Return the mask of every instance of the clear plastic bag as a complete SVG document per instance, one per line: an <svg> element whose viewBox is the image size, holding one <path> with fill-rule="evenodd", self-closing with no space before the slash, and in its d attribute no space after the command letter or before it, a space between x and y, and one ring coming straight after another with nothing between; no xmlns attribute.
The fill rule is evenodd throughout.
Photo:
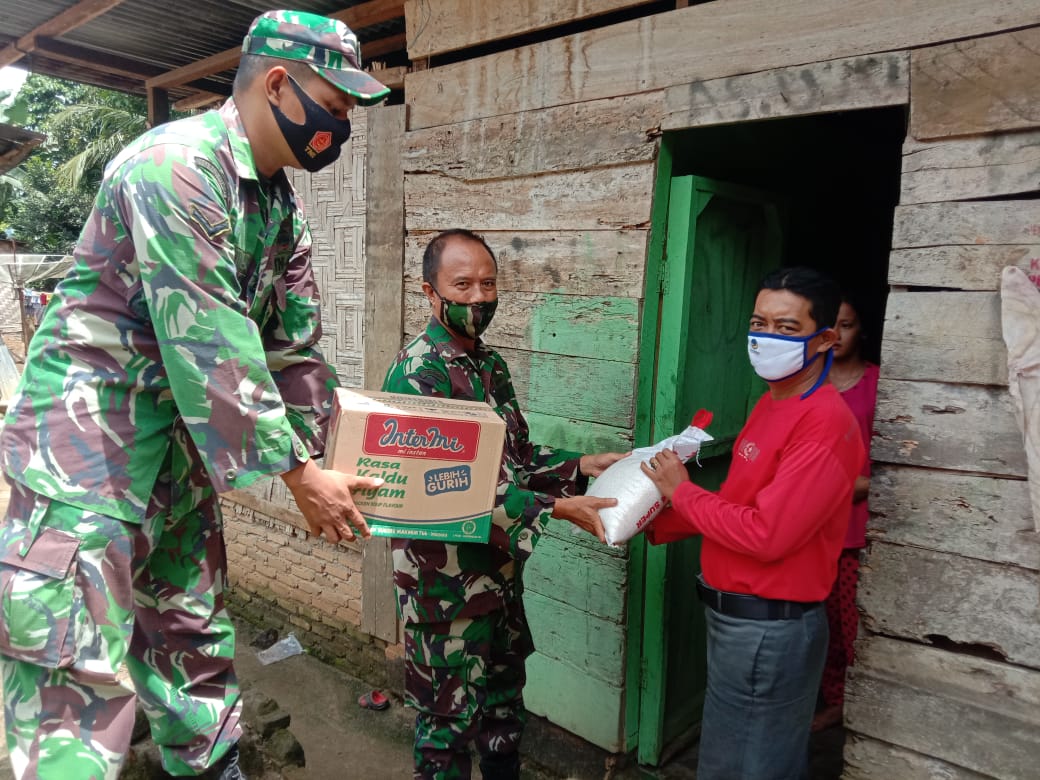
<svg viewBox="0 0 1040 780"><path fill-rule="evenodd" d="M619 501L616 506L598 510L604 526L607 543L615 546L626 542L642 530L664 506L663 497L652 480L642 472L640 465L665 449L671 449L685 462L696 456L703 444L714 439L703 429L711 423L711 413L701 410L694 416L693 423L679 434L667 438L651 446L634 449L629 455L610 466L590 486L586 495L607 498L615 498Z"/></svg>
<svg viewBox="0 0 1040 780"><path fill-rule="evenodd" d="M295 655L301 654L305 651L293 632L290 632L287 636L265 649L257 652L257 657L263 665L268 665Z"/></svg>

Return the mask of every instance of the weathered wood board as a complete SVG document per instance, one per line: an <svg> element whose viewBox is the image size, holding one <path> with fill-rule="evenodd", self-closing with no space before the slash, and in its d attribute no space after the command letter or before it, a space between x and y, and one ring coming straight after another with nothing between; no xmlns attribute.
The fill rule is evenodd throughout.
<svg viewBox="0 0 1040 780"><path fill-rule="evenodd" d="M1040 534L1034 532L1027 481L974 476L952 472L875 464L871 478L869 538L912 547L917 547L1040 571Z"/></svg>
<svg viewBox="0 0 1040 780"><path fill-rule="evenodd" d="M580 534L589 535L582 531L577 535L572 534L573 526L564 520L554 520L549 524L556 527L556 533L544 535L537 545L535 552L525 564L523 578L525 591L560 600L565 593L567 603L579 611L617 623L623 622L625 614L625 599L627 591L627 562L613 553L613 549L598 543L595 549L577 542Z"/></svg>
<svg viewBox="0 0 1040 780"><path fill-rule="evenodd" d="M651 0L525 0L503 3L484 0L405 0L405 15L409 58L413 60L532 32L647 3Z"/></svg>
<svg viewBox="0 0 1040 780"><path fill-rule="evenodd" d="M405 178L406 227L410 231L435 231L461 226L480 232L492 230L583 230L646 227L650 219L654 166L650 164L632 164L612 167L520 178L465 182L447 176L431 174L408 174Z"/></svg>
<svg viewBox="0 0 1040 780"><path fill-rule="evenodd" d="M513 293L500 298L495 318L482 338L494 348L509 348L626 362L634 360L638 336L638 301L626 298L564 296L552 294ZM413 335L424 330L430 316L430 304L421 293L406 293L405 332Z"/></svg>
<svg viewBox="0 0 1040 780"><path fill-rule="evenodd" d="M1040 242L1040 199L1015 201L935 203L916 205L900 206L895 209L892 244L893 248L942 246L962 244L972 245L993 244L1033 245Z"/></svg>
<svg viewBox="0 0 1040 780"><path fill-rule="evenodd" d="M501 296L506 297L515 291L572 295L640 298L643 294L643 281L649 232L645 229L630 230L600 230L545 232L541 231L511 232L488 231L482 234L496 255L498 263L498 286ZM434 233L410 233L405 240L405 290L419 290L421 285L423 251Z"/></svg>
<svg viewBox="0 0 1040 780"><path fill-rule="evenodd" d="M583 453L610 452L627 452L633 448L633 436L630 428L591 423L565 416L548 415L536 412L525 412L529 425L533 441ZM560 410L565 414L566 410Z"/></svg>
<svg viewBox="0 0 1040 780"><path fill-rule="evenodd" d="M519 403L524 410L552 415L565 414L569 417L618 427L631 428L634 423L635 367L633 363L556 355L548 353L503 348L498 350L509 367Z"/></svg>
<svg viewBox="0 0 1040 780"><path fill-rule="evenodd" d="M946 287L968 290L999 290L1002 269L1006 266L1022 267L1040 287L1040 237L1033 244L1011 245L980 245L936 246L894 250L890 253L889 268L889 283L893 285Z"/></svg>
<svg viewBox="0 0 1040 780"><path fill-rule="evenodd" d="M947 384L928 382L888 380L883 372L879 387L871 456L874 461L942 469L1025 478L1027 468L1022 436L1015 419L1011 398L1007 388Z"/></svg>
<svg viewBox="0 0 1040 780"><path fill-rule="evenodd" d="M1040 672L879 636L858 643L856 663L850 668L845 707L846 722L854 731L916 753L935 757L937 767L945 763L970 770L965 774L932 774L927 777L974 778L974 771L986 777L1023 778L1036 777L1036 759L1040 752ZM895 755L915 772L908 774L897 772L884 777L902 780L920 776L929 759ZM883 777L877 774L857 774L854 768L851 777Z"/></svg>
<svg viewBox="0 0 1040 780"><path fill-rule="evenodd" d="M1024 132L988 134L966 138L923 142L908 138L903 149L900 204L969 200L1034 192L1040 190L1040 131L1032 130Z"/></svg>
<svg viewBox="0 0 1040 780"><path fill-rule="evenodd" d="M609 683L619 684L623 678L625 641L623 624L617 620L599 617L583 611L560 599L571 594L557 591L553 596L547 596L528 589L524 594L524 602L536 648L544 655L567 662L584 675Z"/></svg>
<svg viewBox="0 0 1040 780"><path fill-rule="evenodd" d="M403 165L410 172L439 173L467 180L515 177L542 173L575 170L650 160L655 158L664 97L662 90L643 94L574 104L452 124L408 133L405 138Z"/></svg>
<svg viewBox="0 0 1040 780"><path fill-rule="evenodd" d="M568 663L535 652L526 662L528 682L524 692L525 707L534 714L549 717L557 725L610 752L621 752L625 748L622 734L624 691L620 684L611 684L581 673Z"/></svg>
<svg viewBox="0 0 1040 780"><path fill-rule="evenodd" d="M1037 571L944 553L875 541L870 546L866 562L861 568L857 602L863 611L863 626L873 632L926 642L932 637L945 641L989 649L1013 663L1040 669L1040 575Z"/></svg>
<svg viewBox="0 0 1040 780"><path fill-rule="evenodd" d="M403 323L404 236L403 173L400 162L400 152L404 129L405 114L402 106L382 106L368 110L369 129L368 152L366 159L366 197L367 207L365 255L365 298L363 323L364 375L366 389L379 389L386 370L401 346L401 327Z"/></svg>
<svg viewBox="0 0 1040 780"><path fill-rule="evenodd" d="M666 88L665 93L665 114L660 126L664 130L671 130L774 118L798 116L905 104L909 102L909 53L891 52L808 64L756 73L704 80Z"/></svg>
<svg viewBox="0 0 1040 780"><path fill-rule="evenodd" d="M897 379L1006 386L1008 382L1007 351L1002 337L1000 295L995 292L914 292L890 292L886 306L886 317L882 350L882 362L886 378Z"/></svg>
<svg viewBox="0 0 1040 780"><path fill-rule="evenodd" d="M911 58L912 90L910 132L913 137L921 139L1040 127L1040 81L1036 78L1040 69L1040 28L1033 27L988 37L980 37L914 51Z"/></svg>
<svg viewBox="0 0 1040 780"><path fill-rule="evenodd" d="M845 741L843 780L938 780L991 780L992 775L984 775L935 758L856 734L850 734Z"/></svg>
<svg viewBox="0 0 1040 780"><path fill-rule="evenodd" d="M381 106L368 111L369 132L365 170L367 212L365 254L365 298L363 320L364 386L369 389L379 389L386 372L400 347L403 316L404 215L403 198L403 172L400 153L406 119L404 106ZM389 538L369 539L363 546L361 631L390 642L397 642L397 618Z"/></svg>
<svg viewBox="0 0 1040 780"><path fill-rule="evenodd" d="M893 0L792 0L782 3L763 3L759 0L728 0L700 4L406 75L406 100L410 106L409 130L558 105L644 92L698 81L920 46L1040 24L1040 8L1034 0L990 0L981 6L977 0L918 0L912 4Z"/></svg>

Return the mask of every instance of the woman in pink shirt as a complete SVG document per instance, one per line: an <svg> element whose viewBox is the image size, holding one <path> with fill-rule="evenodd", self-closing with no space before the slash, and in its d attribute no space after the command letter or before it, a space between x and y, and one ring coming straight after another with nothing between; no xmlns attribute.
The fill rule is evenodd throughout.
<svg viewBox="0 0 1040 780"><path fill-rule="evenodd" d="M837 579L826 604L830 633L828 651L821 684L821 692L824 705L814 718L812 730L817 731L842 723L846 670L853 662L859 618L856 602L856 593L861 550L865 545L865 530L868 518L868 498L870 479L869 449L874 418L879 367L863 357L864 334L858 311L846 296L841 305L836 325L838 340L834 348L834 360L829 377L857 419L868 455L855 485L849 525L839 563Z"/></svg>

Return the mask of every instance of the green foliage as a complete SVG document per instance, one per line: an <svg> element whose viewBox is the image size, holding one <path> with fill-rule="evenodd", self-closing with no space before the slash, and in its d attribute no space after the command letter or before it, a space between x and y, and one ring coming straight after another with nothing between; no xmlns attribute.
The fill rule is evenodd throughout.
<svg viewBox="0 0 1040 780"><path fill-rule="evenodd" d="M15 95L12 99L10 90L0 90L0 122L6 123L19 126L24 126L27 120L28 114L24 100L20 95Z"/></svg>
<svg viewBox="0 0 1040 780"><path fill-rule="evenodd" d="M68 107L52 119L51 126L54 132L60 132L68 128L73 132L82 131L91 139L81 151L64 162L58 169L59 182L70 189L96 191L100 183L105 165L130 141L146 130L146 115L118 106L78 104Z"/></svg>
<svg viewBox="0 0 1040 780"><path fill-rule="evenodd" d="M43 253L66 253L72 250L95 197L105 164L125 145L144 130L146 109L144 100L133 96L31 73L20 90L14 104L23 119L22 126L47 135L47 140L14 171L19 189L12 191L5 202L0 192L0 228L28 244L29 251Z"/></svg>

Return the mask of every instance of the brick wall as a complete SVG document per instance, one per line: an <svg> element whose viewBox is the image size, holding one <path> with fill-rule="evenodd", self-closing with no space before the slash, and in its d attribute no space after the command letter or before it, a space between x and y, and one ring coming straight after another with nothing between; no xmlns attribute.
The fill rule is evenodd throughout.
<svg viewBox="0 0 1040 780"><path fill-rule="evenodd" d="M255 625L258 631L271 627L277 628L283 636L292 630L308 651L324 660L344 667L357 676L381 687L399 687L399 674L394 665L400 654L398 649L377 638L364 633L359 629L362 594L361 552L355 545L334 545L310 536L295 526L237 502L224 500L223 505L231 590L230 601L232 610ZM243 635L239 640L248 642L252 637Z"/></svg>

